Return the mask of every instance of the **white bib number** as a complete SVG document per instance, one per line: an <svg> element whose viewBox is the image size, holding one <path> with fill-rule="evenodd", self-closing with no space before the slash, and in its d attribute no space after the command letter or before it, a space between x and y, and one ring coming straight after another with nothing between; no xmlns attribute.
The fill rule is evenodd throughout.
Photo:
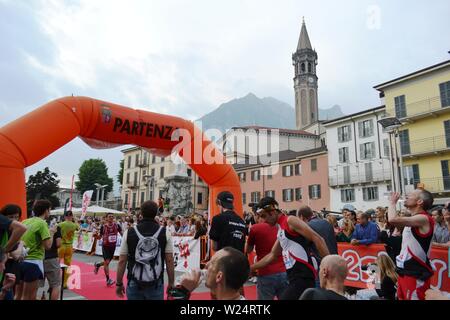
<svg viewBox="0 0 450 320"><path fill-rule="evenodd" d="M282 254L284 263L286 268L287 269L288 269L292 268L295 262L293 258L292 258L287 250L283 250Z"/></svg>
<svg viewBox="0 0 450 320"><path fill-rule="evenodd" d="M111 243L117 242L117 235L109 235L108 238L108 242Z"/></svg>

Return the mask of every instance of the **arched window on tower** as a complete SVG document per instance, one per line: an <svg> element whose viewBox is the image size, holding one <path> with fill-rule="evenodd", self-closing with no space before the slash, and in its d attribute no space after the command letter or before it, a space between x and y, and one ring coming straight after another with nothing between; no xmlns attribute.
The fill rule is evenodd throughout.
<svg viewBox="0 0 450 320"><path fill-rule="evenodd" d="M308 73L311 73L312 71L312 66L310 62L308 62Z"/></svg>
<svg viewBox="0 0 450 320"><path fill-rule="evenodd" d="M305 70L305 63L302 63L301 66L301 70L304 74Z"/></svg>

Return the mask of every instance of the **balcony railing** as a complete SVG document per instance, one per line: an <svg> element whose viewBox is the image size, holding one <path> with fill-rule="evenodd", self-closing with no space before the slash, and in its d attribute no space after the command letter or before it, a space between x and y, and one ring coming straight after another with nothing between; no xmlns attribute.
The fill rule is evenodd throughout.
<svg viewBox="0 0 450 320"><path fill-rule="evenodd" d="M329 179L329 186L332 187L349 185L362 184L368 184L378 182L383 182L391 180L391 172L388 170L381 170L379 171L375 171L370 174L362 173L352 174L349 176L340 175L330 176Z"/></svg>
<svg viewBox="0 0 450 320"><path fill-rule="evenodd" d="M148 160L143 160L138 163L138 167L145 167L149 165Z"/></svg>
<svg viewBox="0 0 450 320"><path fill-rule="evenodd" d="M129 182L131 183L127 183L127 187L130 189L135 189L139 187L138 183L136 182Z"/></svg>
<svg viewBox="0 0 450 320"><path fill-rule="evenodd" d="M446 112L450 111L450 104L445 101L442 101L440 96L437 96L415 102L406 104L405 110L405 114L396 114L395 109L391 112L394 114L389 114L389 116L394 116L401 120L405 120L430 116L437 114Z"/></svg>
<svg viewBox="0 0 450 320"><path fill-rule="evenodd" d="M406 185L404 189L409 190L418 186L418 184L423 184L424 189L429 191L433 193L450 192L450 177L436 177L432 178L426 178L417 180L415 179L409 179L404 181Z"/></svg>
<svg viewBox="0 0 450 320"><path fill-rule="evenodd" d="M401 143L401 151L403 156L413 156L430 154L439 153L450 151L450 136L441 135L443 136L436 136L412 141L408 144Z"/></svg>

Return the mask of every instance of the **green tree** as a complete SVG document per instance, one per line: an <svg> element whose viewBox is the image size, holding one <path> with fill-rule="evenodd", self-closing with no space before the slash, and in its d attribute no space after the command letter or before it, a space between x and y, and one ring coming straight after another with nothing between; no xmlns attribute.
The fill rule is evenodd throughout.
<svg viewBox="0 0 450 320"><path fill-rule="evenodd" d="M124 167L124 160L123 158L120 162L120 168L117 176L117 180L121 186L123 181Z"/></svg>
<svg viewBox="0 0 450 320"><path fill-rule="evenodd" d="M113 188L113 179L108 176L108 169L105 162L101 159L90 159L85 161L84 161L80 168L78 173L79 181L76 181L76 187L82 194L88 190L93 190L92 201L97 201L97 195L95 183L106 185L104 193L105 200L109 191L110 193ZM101 195L101 191L99 191L99 198Z"/></svg>
<svg viewBox="0 0 450 320"><path fill-rule="evenodd" d="M50 201L55 209L60 206L59 200L55 195L59 188L59 184L60 180L57 180L58 175L55 173L50 171L47 166L43 171L39 171L34 175L30 175L26 184L27 208L27 212L30 213L35 200L46 199Z"/></svg>

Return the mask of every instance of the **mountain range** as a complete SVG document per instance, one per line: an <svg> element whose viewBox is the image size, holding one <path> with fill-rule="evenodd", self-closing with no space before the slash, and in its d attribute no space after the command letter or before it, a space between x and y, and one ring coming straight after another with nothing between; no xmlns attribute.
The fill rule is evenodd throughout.
<svg viewBox="0 0 450 320"><path fill-rule="evenodd" d="M271 97L260 98L252 93L250 93L241 98L234 99L228 102L221 104L218 108L197 120L202 122L202 129L205 130L213 128L218 129L224 132L232 127L253 125L277 128L295 129L295 109L288 104ZM319 109L319 120L331 120L345 115L339 105L335 105L328 109Z"/></svg>

